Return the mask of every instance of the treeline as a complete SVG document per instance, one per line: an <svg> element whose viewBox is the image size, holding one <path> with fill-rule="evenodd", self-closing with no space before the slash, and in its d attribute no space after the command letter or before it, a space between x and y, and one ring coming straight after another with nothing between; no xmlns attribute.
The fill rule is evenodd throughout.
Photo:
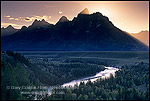
<svg viewBox="0 0 150 101"><path fill-rule="evenodd" d="M99 66L97 65L85 63L60 63L62 64L54 63L50 63L50 65L47 65L49 64L43 62L39 64L33 64L27 59L22 55L19 53L15 53L9 50L5 52L2 52L1 55L1 83L2 81L1 89L2 95L1 93L1 98L4 100L11 100L34 99L35 95L31 96L28 95L30 94L24 95L22 95L21 92L25 91L23 90L19 90L9 89L6 87L16 86L20 87L21 86L31 86L44 85L49 86L60 85L66 82L68 82L75 79L81 78L86 76L95 75L96 73L105 69L104 66L100 65Z"/></svg>
<svg viewBox="0 0 150 101"><path fill-rule="evenodd" d="M20 87L22 88L24 85L24 87L31 86L39 86L41 84L37 78L33 81L32 77L31 79L31 75L28 71L24 66L24 65L28 65L30 64L28 60L24 58L21 54L12 52L12 51L7 50L9 51L3 52L1 53L2 57L1 55L1 99L4 100L25 100L34 99L35 96L33 95L25 94L21 94L22 92L26 92L30 90L23 89L19 89L15 88L16 87ZM30 92L32 91L31 89Z"/></svg>
<svg viewBox="0 0 150 101"><path fill-rule="evenodd" d="M80 58L76 59L66 59L65 62L67 63L71 63L69 62L74 63L78 63L76 62L81 63L88 63L92 64L103 65L108 66L108 63L105 61L106 62L102 61L104 62L94 59L87 59L83 58Z"/></svg>
<svg viewBox="0 0 150 101"><path fill-rule="evenodd" d="M74 89L69 88L63 89L54 89L51 96L48 96L43 99L46 100L149 100L149 64L144 64L143 62L139 64L134 66L128 66L122 67L122 69L116 72L115 78L112 74L110 77L111 78L104 79L100 79L93 83L89 81L89 82L85 84L82 81L79 86L76 85ZM60 92L62 93L59 93Z"/></svg>
<svg viewBox="0 0 150 101"><path fill-rule="evenodd" d="M47 74L48 74L50 79L49 80L47 79L44 81L43 81L44 83L52 86L55 85L60 85L66 82L69 82L75 79L79 79L84 77L91 76L95 75L96 73L104 70L106 68L102 65L93 64L85 63L76 62L78 63L71 62L67 63L49 63L42 61L44 62L38 62L38 61L37 59L37 63L33 63L36 65L40 68L41 68L41 70ZM45 78L44 79L41 75L39 78L39 79L44 80Z"/></svg>
<svg viewBox="0 0 150 101"><path fill-rule="evenodd" d="M98 64L77 61L70 61L63 63L52 63L48 61L47 62L37 63L33 64L27 59L22 55L19 53L15 53L11 51L7 50L9 51L3 52L1 54L1 99L4 100L27 100L34 99L35 95L28 96L30 94L24 95L20 93L27 90L25 90L11 89L7 87L16 86L28 86L49 85L47 86L59 85L63 83L68 82L72 80L96 74L96 72L98 72L104 70L104 66ZM100 100L149 100L149 64L146 64L142 62L137 65L131 66L125 66L120 69L122 70L117 71L115 76L114 78L111 74L111 77L107 79L100 79L93 83L89 81L89 82L85 84L81 82L79 86L76 85L76 89L66 88L68 89L54 89L51 96L47 96L42 99L47 100ZM61 91L65 93L58 94L55 92L59 92Z"/></svg>

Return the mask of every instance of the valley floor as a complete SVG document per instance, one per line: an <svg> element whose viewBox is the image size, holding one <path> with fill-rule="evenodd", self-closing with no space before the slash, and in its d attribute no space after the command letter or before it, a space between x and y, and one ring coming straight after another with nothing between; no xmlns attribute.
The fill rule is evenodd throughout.
<svg viewBox="0 0 150 101"><path fill-rule="evenodd" d="M56 100L60 99L61 100L101 100L127 100L131 99L138 100L136 99L146 100L150 99L149 98L149 52L147 51L106 51L108 52L100 51L101 52L95 51L96 52L90 51L50 51L20 51L16 53L10 51L5 52L1 53L2 73L2 77L3 82L7 82L2 84L4 88L2 90L3 94L2 99L7 99L5 94L12 93L5 89L6 86L10 86L14 84L22 86L23 85L32 85L39 86L37 85L46 86L52 86L61 85L70 81L87 77L92 76L101 71L105 70L104 66L112 66L120 69L115 73L115 77L111 74L110 78L104 79L99 79L93 82L87 81L86 85L83 81L78 85L76 85L77 89L72 89L68 88L64 89L52 89L52 96L44 95L36 95L36 99ZM15 97L13 95L7 97L9 99L17 99L17 97L20 99L35 99L34 93L31 97L24 95L20 95L18 91L12 91L19 95ZM15 81L7 81L6 79L13 79L12 77L18 78L18 81L14 80ZM23 73L19 75L17 71L23 71ZM8 69L13 76L8 75ZM64 92L58 94L55 92ZM26 78L26 81L23 79ZM6 67L6 69L3 68Z"/></svg>

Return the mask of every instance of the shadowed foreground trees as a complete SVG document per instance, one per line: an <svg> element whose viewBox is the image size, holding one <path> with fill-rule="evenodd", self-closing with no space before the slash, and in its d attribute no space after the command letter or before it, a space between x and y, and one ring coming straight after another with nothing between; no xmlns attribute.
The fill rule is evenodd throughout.
<svg viewBox="0 0 150 101"><path fill-rule="evenodd" d="M13 53L12 51L7 51L4 57L1 57L1 99L4 100L22 100L33 99L34 96L31 95L29 98L29 94L21 94L21 92L29 91L33 91L31 90L23 89L23 87L31 86L35 85L33 86L37 86L40 85L36 82L33 82L33 79L32 81L30 73L26 70L24 66L25 64L27 65L29 64L28 60L24 58L21 54L17 53ZM37 78L35 81L38 80ZM20 90L19 88L20 86Z"/></svg>
<svg viewBox="0 0 150 101"><path fill-rule="evenodd" d="M91 64L78 62L64 63L57 64L50 63L50 69L46 67L49 67L49 65L44 64L40 64L45 68L47 68L47 69L43 70L37 66L39 64L33 64L28 61L25 57L18 53L14 53L10 51L5 52L7 53L3 52L1 59L1 94L2 92L1 97L3 100L19 100L34 99L34 96L24 95L21 94L22 91L27 91L23 89L11 89L8 87L17 86L27 86L32 85L30 86L43 85L40 83L54 85L58 83L62 83L66 82L71 77L70 81L71 80L75 78L79 78L90 74L92 75L97 71L105 69L101 66L97 67L98 65ZM100 79L93 83L89 81L85 85L82 81L78 87L77 84L75 89L68 88L64 89L53 89L52 95L50 96L38 96L38 99L41 98L45 100L99 100L149 100L149 64L147 64L143 62L142 62L137 65L131 66L125 66L120 69L122 70L117 71L115 77L111 75L110 78L106 79ZM33 90L28 90L31 91Z"/></svg>

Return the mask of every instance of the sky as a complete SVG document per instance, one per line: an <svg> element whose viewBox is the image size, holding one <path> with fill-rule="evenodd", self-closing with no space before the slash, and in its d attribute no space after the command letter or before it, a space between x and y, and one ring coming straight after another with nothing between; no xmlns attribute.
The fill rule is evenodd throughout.
<svg viewBox="0 0 150 101"><path fill-rule="evenodd" d="M65 16L70 20L71 20L79 14L84 8L88 8L90 14L94 13L95 12L99 12L108 17L111 22L117 27L124 31L126 31L132 33L137 33L143 30L148 30L149 32L149 1L1 1L1 27L6 27L9 25L11 25L16 28L19 29L23 26L28 26L32 24L35 19L41 20L44 19L48 22L52 24L54 24L62 17L60 16Z"/></svg>

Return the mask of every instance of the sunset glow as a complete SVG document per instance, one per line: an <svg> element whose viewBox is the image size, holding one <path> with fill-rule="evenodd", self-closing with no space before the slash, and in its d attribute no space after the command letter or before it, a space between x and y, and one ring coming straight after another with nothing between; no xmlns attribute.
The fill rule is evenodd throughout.
<svg viewBox="0 0 150 101"><path fill-rule="evenodd" d="M16 28L20 28L24 25L27 26L31 25L34 20L37 19L39 20L44 19L48 22L54 24L62 17L60 16L65 16L70 20L71 20L79 14L84 8L88 8L90 14L94 13L95 12L99 12L108 17L111 22L117 27L124 31L126 31L132 33L140 32L142 30L149 30L149 1L2 1L1 4L1 27L6 27L10 24Z"/></svg>

